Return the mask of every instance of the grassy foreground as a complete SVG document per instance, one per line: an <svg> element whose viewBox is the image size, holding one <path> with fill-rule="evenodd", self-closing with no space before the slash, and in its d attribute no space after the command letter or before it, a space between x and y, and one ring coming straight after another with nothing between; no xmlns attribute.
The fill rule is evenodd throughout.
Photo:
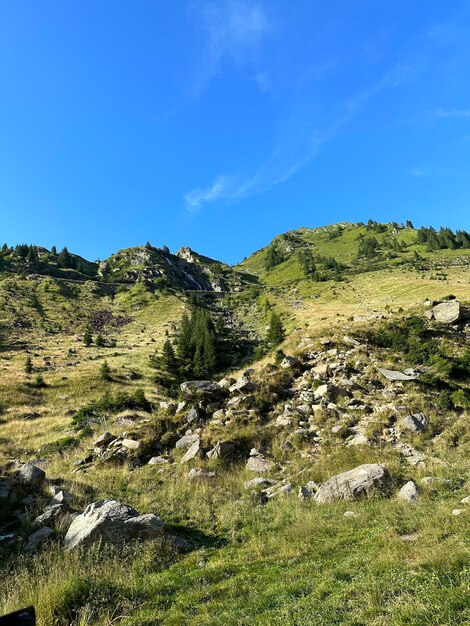
<svg viewBox="0 0 470 626"><path fill-rule="evenodd" d="M217 471L212 482L188 481L189 465L181 465L171 443L165 452L177 462L133 469L132 464L95 464L77 474L73 463L86 454L95 438L105 430L141 434L151 430L158 439L163 415L157 404L163 396L154 381L149 356L159 349L189 305L184 292L149 290L140 282L112 293L104 285L76 284L43 276L32 280L8 275L0 281L0 465L14 458L42 462L49 480L71 492L76 510L102 498L114 498L135 507L139 512L160 514L170 535L181 535L193 544L188 552L179 552L168 535L160 540L117 548L97 545L91 550L65 551L62 542L65 529L58 528L56 539L31 556L23 550L32 525L25 523L19 542L13 549L0 542L0 614L31 604L37 608L39 626L186 626L309 626L313 625L382 626L448 626L470 624L470 507L459 504L470 492L469 408L438 405L439 388L432 388L426 397L422 387L398 387L388 401L426 413L430 426L425 434L403 438L428 456L425 466L413 467L380 437L390 420L386 405L378 406L369 425L370 445L347 448L343 435L354 422L347 405L339 406L338 417L320 411L313 426L324 431L320 449L275 426L276 411L263 421L258 415L233 420L230 426L208 423L203 426L205 443L234 437L263 448L281 465L274 478L293 482L295 491L260 506L243 486L253 476L241 462L196 461L194 465ZM359 335L377 316L423 314L424 299L442 299L450 294L470 302L468 250L444 250L431 254L414 244L415 232L402 231L397 236L410 246L387 266L381 257L376 267L356 269L357 229L346 229L342 237L330 238L325 230L300 232L300 244L311 244L318 253L334 256L350 266L341 281L313 282L302 274L297 250L269 272L264 271L265 249L241 264L240 270L254 272L262 281L229 296L224 304L263 336L272 310L280 311L288 334L282 348L291 355L302 345L318 353L324 350L320 337L340 342L346 333ZM321 482L340 472L371 462L385 462L394 480L392 496L322 506L297 498L297 488L310 480ZM107 414L91 425L93 432L77 433L71 421L78 408L109 393L132 393L141 388L153 406L153 412L130 410ZM360 348L347 365L358 370L360 398L376 389L377 365L403 369L410 365L402 355L384 354L368 346ZM400 502L393 494L409 479L421 488L417 503ZM468 334L461 333L457 342L450 334L438 343L456 357L468 347ZM91 323L95 339L102 319L106 346L84 346L84 329ZM111 368L111 381L100 380L99 371L105 359ZM270 351L253 366L258 372L275 358ZM428 486L421 480L426 476L442 477L450 482ZM425 269L413 266L413 251L420 253ZM284 452L280 445L290 437L296 451ZM25 373L25 357L31 357L34 373ZM45 387L34 386L38 373L45 379ZM468 390L469 380L457 384Z"/></svg>
<svg viewBox="0 0 470 626"><path fill-rule="evenodd" d="M340 624L351 625L436 625L466 624L470 619L468 596L470 582L468 516L451 516L451 511L466 493L461 474L468 469L468 459L455 458L441 474L452 479L452 488L437 493L429 490L416 505L381 499L320 507L292 496L256 508L241 492L242 471L220 477L216 486L195 485L184 480L179 473L161 485L154 467L141 470L138 483L123 469L90 481L116 496L125 491L127 501L146 510L158 511L175 528L186 528L186 533L200 545L188 555L177 555L168 542L133 546L119 553L106 548L67 553L58 546L24 561L24 557L2 573L2 611L33 602L41 615L40 624L98 626L115 623L144 626L153 624L178 625L274 625ZM322 462L332 471L346 464L344 452ZM356 451L347 463L377 459L377 453ZM354 512L358 517L344 517L345 510Z"/></svg>

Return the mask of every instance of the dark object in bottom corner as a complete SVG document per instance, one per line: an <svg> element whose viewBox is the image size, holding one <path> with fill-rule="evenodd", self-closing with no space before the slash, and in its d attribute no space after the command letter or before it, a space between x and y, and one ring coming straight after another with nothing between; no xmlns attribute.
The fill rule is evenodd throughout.
<svg viewBox="0 0 470 626"><path fill-rule="evenodd" d="M0 617L0 626L35 626L36 622L35 611L33 607L29 607L2 617Z"/></svg>

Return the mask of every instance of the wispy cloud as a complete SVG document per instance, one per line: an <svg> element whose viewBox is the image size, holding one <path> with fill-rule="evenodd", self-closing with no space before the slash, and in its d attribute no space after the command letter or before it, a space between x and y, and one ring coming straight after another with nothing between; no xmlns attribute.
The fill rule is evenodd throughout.
<svg viewBox="0 0 470 626"><path fill-rule="evenodd" d="M273 20L259 0L220 0L216 2L204 2L197 5L199 24L204 36L204 51L196 89L203 90L211 79L221 72L226 59L245 69L248 77L259 85L260 91L270 91L278 107L277 125L272 150L256 169L235 174L226 172L217 176L212 184L191 190L185 196L186 209L194 213L210 203L235 202L268 190L286 181L315 158L326 144L332 141L382 93L407 84L416 84L430 65L429 58L437 50L455 41L458 34L454 23L438 25L406 42L390 62L384 62L375 74L376 78L356 92L350 90L352 82L348 73L350 59L339 55L320 73L316 64L324 65L325 54L322 46L310 48L312 63L295 65L288 53L281 55L275 70L270 72L259 60L266 59L266 36L269 31L279 32L273 26ZM470 118L470 109L438 110L434 116L442 118ZM416 177L429 175L416 166L409 174ZM335 100L329 94L331 81L334 81ZM373 53L380 61L382 57L378 49ZM284 58L290 61L283 64Z"/></svg>
<svg viewBox="0 0 470 626"><path fill-rule="evenodd" d="M212 78L218 74L224 61L230 61L238 65L242 65L254 62L261 44L266 34L271 29L271 24L265 12L260 4L243 0L218 0L211 2L198 2L192 6L192 12L199 27L203 41L202 49L197 67L194 88L196 93L201 92ZM261 84L266 85L266 75ZM262 76L260 71L256 76Z"/></svg>
<svg viewBox="0 0 470 626"><path fill-rule="evenodd" d="M300 121L297 112L292 113L292 124L287 123L274 150L264 163L253 173L247 176L219 175L211 185L206 188L193 189L184 196L187 210L191 212L198 212L204 205L222 201L237 201L266 191L279 184L285 182L317 156L323 146L334 139L341 131L359 112L369 99L385 89L397 87L400 83L398 75L394 72L366 90L357 94L343 105L343 111L337 118L316 127L307 118Z"/></svg>
<svg viewBox="0 0 470 626"><path fill-rule="evenodd" d="M230 187L232 183L232 178L223 175L217 177L215 181L208 188L197 188L192 190L185 195L185 202L187 210L194 213L198 212L202 205L207 203L211 203L226 197L230 192Z"/></svg>

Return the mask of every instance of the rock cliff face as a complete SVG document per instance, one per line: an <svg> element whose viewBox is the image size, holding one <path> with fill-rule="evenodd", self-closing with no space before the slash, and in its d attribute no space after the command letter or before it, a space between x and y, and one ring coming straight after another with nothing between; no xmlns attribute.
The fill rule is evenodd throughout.
<svg viewBox="0 0 470 626"><path fill-rule="evenodd" d="M110 281L129 283L142 282L158 287L168 287L180 290L224 292L240 289L243 283L241 276L235 271L226 265L192 251L189 247L184 247L172 255L167 248L162 249L146 246L124 249L114 254L100 265L100 274Z"/></svg>

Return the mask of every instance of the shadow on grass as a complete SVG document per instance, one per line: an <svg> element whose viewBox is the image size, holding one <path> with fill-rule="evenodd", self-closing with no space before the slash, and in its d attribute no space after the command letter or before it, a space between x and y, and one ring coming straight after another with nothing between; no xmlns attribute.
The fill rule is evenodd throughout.
<svg viewBox="0 0 470 626"><path fill-rule="evenodd" d="M189 528L180 524L165 524L165 530L167 534L186 540L190 546L187 551L191 551L201 547L214 548L220 548L225 546L229 543L226 538L213 534L208 534L196 528Z"/></svg>

